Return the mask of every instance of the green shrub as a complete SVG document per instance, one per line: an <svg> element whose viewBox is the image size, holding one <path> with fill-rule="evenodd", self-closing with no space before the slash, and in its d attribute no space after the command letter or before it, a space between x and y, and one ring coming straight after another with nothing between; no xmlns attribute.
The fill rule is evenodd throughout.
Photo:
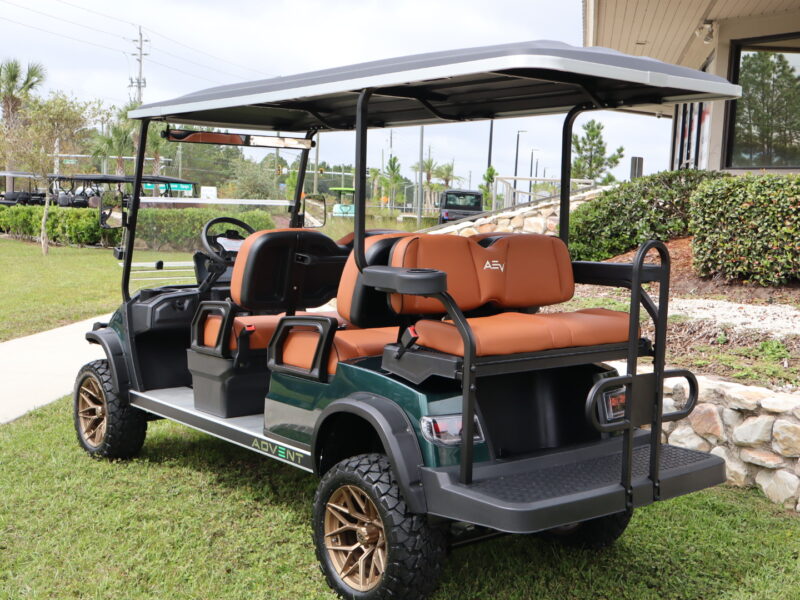
<svg viewBox="0 0 800 600"><path fill-rule="evenodd" d="M700 186L692 197L691 225L694 235L693 248L695 269L701 276L717 276L730 280L741 280L765 286L782 284L800 278L800 176L749 175L709 181Z"/></svg>
<svg viewBox="0 0 800 600"><path fill-rule="evenodd" d="M692 170L666 171L627 182L602 193L596 198L578 207L571 215L570 248L574 260L604 260L635 248L648 239L668 240L677 237L689 235L689 200L696 187L708 179L716 179L724 176L717 172Z"/></svg>
<svg viewBox="0 0 800 600"><path fill-rule="evenodd" d="M174 250L191 250L199 247L199 238L202 227L208 220L226 213L220 209L187 208L183 209L141 209L138 216L137 240L150 249L170 248ZM94 245L115 246L121 242L121 229L105 230L100 228L97 209L51 207L48 214L47 230L50 242L69 245ZM44 207L40 206L3 206L0 212L0 230L16 237L31 239L39 236ZM266 210L253 209L234 213L237 218L244 221L257 230L274 228L274 221Z"/></svg>

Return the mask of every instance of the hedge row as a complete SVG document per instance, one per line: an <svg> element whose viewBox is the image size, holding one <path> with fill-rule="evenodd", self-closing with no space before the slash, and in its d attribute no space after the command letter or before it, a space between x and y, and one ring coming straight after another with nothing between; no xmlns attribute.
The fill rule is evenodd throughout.
<svg viewBox="0 0 800 600"><path fill-rule="evenodd" d="M800 278L800 176L747 175L706 182L697 189L691 200L691 227L694 234L693 248L695 270L702 276L717 276L730 280L741 280L761 285L780 285Z"/></svg>
<svg viewBox="0 0 800 600"><path fill-rule="evenodd" d="M187 208L183 209L143 209L138 212L137 239L152 249L170 248L176 250L191 250L197 248L202 227L207 221L224 213L219 210L202 208ZM97 209L50 207L47 226L50 242L71 245L98 245L113 246L120 242L121 230L104 230L100 228ZM30 239L39 237L44 207L39 206L0 206L0 230L13 236ZM248 210L235 213L235 217L249 224L256 230L274 228L274 223L269 213L263 210Z"/></svg>
<svg viewBox="0 0 800 600"><path fill-rule="evenodd" d="M604 260L629 251L649 239L668 240L677 237L689 235L689 208L691 195L703 181L722 177L722 173L696 170L664 171L624 183L600 194L597 198L578 207L571 215L570 248L574 260Z"/></svg>

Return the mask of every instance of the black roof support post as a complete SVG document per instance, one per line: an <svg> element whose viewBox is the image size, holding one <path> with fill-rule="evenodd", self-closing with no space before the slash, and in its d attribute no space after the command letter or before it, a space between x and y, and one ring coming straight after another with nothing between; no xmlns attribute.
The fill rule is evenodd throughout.
<svg viewBox="0 0 800 600"><path fill-rule="evenodd" d="M290 221L290 227L295 228L303 227L304 215L300 210L302 203L304 181L306 173L310 148L301 151L296 184ZM306 134L306 139L312 139L316 134L316 130L309 130Z"/></svg>
<svg viewBox="0 0 800 600"><path fill-rule="evenodd" d="M559 232L559 236L565 244L569 245L569 221L571 182L572 142L572 130L575 119L581 112L597 108L594 103L584 103L575 106L568 112L563 123L562 134L560 189Z"/></svg>
<svg viewBox="0 0 800 600"><path fill-rule="evenodd" d="M354 187L355 187L354 241L353 249L355 262L360 272L366 267L365 251L365 224L367 152L368 112L368 103L372 93L372 89L366 88L360 92L357 104L356 121L356 146Z"/></svg>
<svg viewBox="0 0 800 600"><path fill-rule="evenodd" d="M129 285L137 219L140 202L140 197L145 157L149 119L142 119L141 124L136 159L133 186L133 195L127 222L127 229L123 264L122 291L123 299L127 302L130 298Z"/></svg>

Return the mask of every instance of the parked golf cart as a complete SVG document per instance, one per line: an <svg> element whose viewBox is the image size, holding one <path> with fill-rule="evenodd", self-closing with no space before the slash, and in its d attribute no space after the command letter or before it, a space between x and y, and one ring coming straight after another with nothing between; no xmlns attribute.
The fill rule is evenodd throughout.
<svg viewBox="0 0 800 600"><path fill-rule="evenodd" d="M36 182L40 177L34 173L18 171L0 171L0 178L11 182L10 189L6 189L0 197L0 205L10 206L17 205L29 205L44 204L44 194L35 186ZM17 189L16 181L20 179L26 181L25 189Z"/></svg>
<svg viewBox="0 0 800 600"><path fill-rule="evenodd" d="M97 323L86 339L103 347L107 358L82 367L75 384L74 420L79 442L93 457L133 457L143 445L149 420L168 418L320 477L311 517L317 557L329 585L343 598L425 598L436 586L448 547L500 533L544 533L561 542L598 548L612 543L625 529L634 509L724 482L726 469L720 457L661 443L662 424L688 416L697 400L697 381L689 371L664 369L670 262L666 247L658 241L645 242L631 264L572 262L568 253L571 132L576 116L586 111L734 98L741 89L714 75L599 48L578 48L554 42L531 42L405 57L258 82L224 86L137 108L128 115L141 121L134 196L127 214L121 305L108 323ZM560 237L526 234L461 236L368 231L365 225L367 129L563 113ZM130 286L148 125L163 121L166 140L301 149L298 179L289 229L256 231L228 214L209 221L198 235L207 259L217 265L191 285L167 285L132 292ZM309 152L319 131L356 130L354 234L338 241L303 227L302 190ZM537 307L561 304L573 296L575 282L630 289L630 313L597 308L541 314ZM664 380L688 381L688 400L679 410L662 415ZM298 132L298 138L171 129L180 123L236 130ZM640 308L654 324L654 340L640 337ZM620 375L603 361L625 359L628 373ZM335 299L337 313L305 312ZM638 373L639 360L651 362L652 372ZM650 250L658 254L658 264L644 261ZM656 285L658 302L647 293Z"/></svg>
<svg viewBox="0 0 800 600"><path fill-rule="evenodd" d="M332 207L331 216L334 217L342 217L353 218L355 213L354 197L356 189L347 187L335 187L328 190L337 194L337 198Z"/></svg>
<svg viewBox="0 0 800 600"><path fill-rule="evenodd" d="M99 208L103 194L109 194L118 195L128 200L133 197L134 176L128 175L100 174L87 174L61 175L51 174L47 176L50 181L51 203L62 207L85 208ZM194 183L183 179L158 175L144 175L140 183L142 190L139 196L153 196L153 191L158 185L158 192L156 196L172 197L177 190L194 189Z"/></svg>
<svg viewBox="0 0 800 600"><path fill-rule="evenodd" d="M440 193L439 202L439 224L472 217L484 211L483 204L483 196L480 191L460 190L453 189L444 191Z"/></svg>

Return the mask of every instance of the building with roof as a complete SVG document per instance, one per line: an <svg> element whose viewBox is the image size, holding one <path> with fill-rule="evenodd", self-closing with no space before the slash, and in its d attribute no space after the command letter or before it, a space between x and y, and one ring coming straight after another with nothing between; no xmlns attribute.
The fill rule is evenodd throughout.
<svg viewBox="0 0 800 600"><path fill-rule="evenodd" d="M673 120L671 169L691 167L745 172L753 170L800 171L800 0L583 0L584 20L583 27L584 45L609 47L633 55L650 57L677 65L700 69L742 85L742 98L728 103L720 101L684 103L671 109ZM657 114L659 107L650 107L649 112Z"/></svg>

